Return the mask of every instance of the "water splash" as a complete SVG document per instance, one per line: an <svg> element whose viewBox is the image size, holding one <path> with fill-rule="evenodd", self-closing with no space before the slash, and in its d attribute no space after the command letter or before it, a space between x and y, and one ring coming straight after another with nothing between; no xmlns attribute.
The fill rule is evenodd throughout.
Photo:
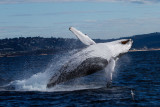
<svg viewBox="0 0 160 107"><path fill-rule="evenodd" d="M9 84L7 86L13 87L14 85L15 90L20 91L55 91L71 91L75 90L90 89L100 88L105 86L106 84L106 78L109 78L107 75L107 77L104 75L105 73L104 71L100 71L95 74L90 75L85 77L82 77L68 81L68 82L57 85L55 87L51 88L50 89L46 88L46 86L49 80L54 73L58 73L57 72L63 64L67 61L68 61L68 58L73 55L73 54L78 51L74 51L67 53L63 55L57 55L48 65L48 66L45 71L42 71L38 73L31 76L30 78L21 80L17 80L13 81ZM112 63L107 66L105 70L109 71L112 67L113 70L115 67L116 66Z"/></svg>
<svg viewBox="0 0 160 107"><path fill-rule="evenodd" d="M45 71L40 71L40 73L35 74L29 78L28 79L18 80L11 82L10 85L15 87L16 90L35 91L48 91L63 90L61 91L69 90L73 90L91 88L99 87L96 83L96 82L101 83L106 83L106 82L102 80L100 81L88 82L80 80L85 78L81 78L75 81L73 80L71 85L67 84L60 84L50 89L47 89L46 86L49 80L53 74L58 72L61 66L65 64L71 57L71 59L76 58L77 60L74 59L74 61L69 65L72 65L72 63L75 65L77 64L78 65L87 58L93 57L96 56L104 58L109 61L110 61L108 65L105 70L106 71L111 75L105 77L111 79L112 81L112 72L114 71L116 63L115 59L112 59L112 58L117 56L121 53L125 53L126 52L130 49L131 45L131 44L126 45L128 46L122 45L120 41L114 41L116 42L111 42L103 44L101 43L96 45L92 45L79 52L77 51L79 50L74 50L70 52L64 54L58 54L54 59L49 65ZM100 78L104 77L106 76L102 75L97 78ZM76 67L78 66L71 66L70 67L71 68ZM102 87L104 87L104 85L99 85ZM96 80L95 77L94 79L90 79L92 80ZM74 53L78 52L77 53L77 54ZM89 76L85 77L88 78L88 77ZM114 49L117 48L116 50ZM86 54L88 55L83 55ZM81 84L84 83L86 84Z"/></svg>
<svg viewBox="0 0 160 107"><path fill-rule="evenodd" d="M53 59L50 59L53 61L49 62L49 63L45 71L40 71L39 73L33 74L30 78L26 79L18 80L13 81L6 85L4 86L7 87L7 89L13 89L13 88L13 86L15 90L22 91L50 91L50 90L46 88L46 85L51 77L54 73L58 73L57 72L60 68L68 59L71 55L78 51L79 50L73 50L73 51L66 53L65 53L54 55ZM10 88L11 86L12 88Z"/></svg>

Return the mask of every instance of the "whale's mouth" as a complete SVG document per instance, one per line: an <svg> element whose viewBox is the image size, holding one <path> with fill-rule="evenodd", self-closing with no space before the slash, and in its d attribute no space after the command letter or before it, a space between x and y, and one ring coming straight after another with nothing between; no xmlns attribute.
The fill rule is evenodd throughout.
<svg viewBox="0 0 160 107"><path fill-rule="evenodd" d="M124 45L130 42L132 42L132 39L127 39L129 40L121 41L121 44L125 44Z"/></svg>

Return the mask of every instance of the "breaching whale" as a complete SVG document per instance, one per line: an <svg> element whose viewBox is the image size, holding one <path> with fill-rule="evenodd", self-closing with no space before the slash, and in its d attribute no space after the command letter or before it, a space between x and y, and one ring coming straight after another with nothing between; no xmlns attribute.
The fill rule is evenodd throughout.
<svg viewBox="0 0 160 107"><path fill-rule="evenodd" d="M118 56L119 56L127 52L128 52L132 45L133 41L130 39L123 39L105 43L96 43L90 38L85 34L84 34L75 28L74 27L70 27L69 30L75 34L80 41L86 45L88 45L87 47L76 53L60 68L60 70L51 77L47 85L47 88L50 88L56 85L57 84L68 81L69 80L80 77L92 74L96 72L104 69L107 67L109 67L108 71L106 72L108 76L107 80L107 84L110 84L112 80L112 78L113 66L114 66Z"/></svg>

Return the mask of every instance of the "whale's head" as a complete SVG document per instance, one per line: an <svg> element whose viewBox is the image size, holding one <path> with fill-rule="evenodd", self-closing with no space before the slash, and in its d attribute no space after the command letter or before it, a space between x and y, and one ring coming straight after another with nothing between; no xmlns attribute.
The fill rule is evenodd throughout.
<svg viewBox="0 0 160 107"><path fill-rule="evenodd" d="M111 52L113 57L116 57L127 52L128 52L132 45L133 41L132 39L120 39L122 40L117 40L112 42L106 43L109 49L110 49L110 53Z"/></svg>

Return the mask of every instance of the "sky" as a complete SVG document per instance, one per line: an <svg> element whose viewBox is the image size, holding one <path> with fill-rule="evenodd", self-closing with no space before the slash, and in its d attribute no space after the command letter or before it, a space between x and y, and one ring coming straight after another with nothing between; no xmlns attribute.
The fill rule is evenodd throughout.
<svg viewBox="0 0 160 107"><path fill-rule="evenodd" d="M6 38L23 37L34 37L38 36L43 37L53 37L72 38L76 37L69 31L69 27L73 26L89 36L90 38L107 39L116 38L136 35L141 34L145 34L155 32L160 32L160 0L0 0L0 39Z"/></svg>

